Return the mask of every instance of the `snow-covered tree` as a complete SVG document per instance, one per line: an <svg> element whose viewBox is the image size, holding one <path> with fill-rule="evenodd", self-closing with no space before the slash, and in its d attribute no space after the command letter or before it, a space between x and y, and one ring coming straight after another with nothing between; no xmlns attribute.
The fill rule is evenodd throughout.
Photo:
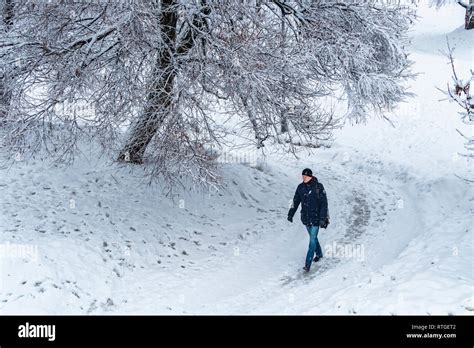
<svg viewBox="0 0 474 348"><path fill-rule="evenodd" d="M431 0L431 4L437 7L440 7L447 4L456 2L458 4L464 8L466 12L465 13L465 28L466 30L473 29L474 27L474 0Z"/></svg>
<svg viewBox="0 0 474 348"><path fill-rule="evenodd" d="M210 149L221 146L228 131L240 132L259 148L270 142L282 144L292 151L296 145L318 146L319 142L329 138L338 121L328 100L347 101L347 116L357 120L365 120L369 112L389 110L409 95L401 83L412 76L405 46L406 33L414 17L412 10L399 4L374 1L332 1L237 0L217 1L142 0L135 2L24 2L16 9L13 27L0 39L1 59L8 74L14 75L14 99L11 103L7 136L3 142L4 148L34 152L45 149L55 158L62 159L74 153L79 137L85 136L100 142L106 150L121 161L139 164L146 162L153 176L163 176L173 182L176 170L201 182L211 183L216 179L215 156ZM219 115L229 115L234 126L230 131Z"/></svg>
<svg viewBox="0 0 474 348"><path fill-rule="evenodd" d="M8 69L6 69L4 65L0 63L0 125L5 118L8 112L10 103L11 95L9 88L9 80L7 74ZM3 35L7 35L6 34L10 29L13 24L14 16L14 4L13 0L3 0L0 4L1 17L0 32Z"/></svg>
<svg viewBox="0 0 474 348"><path fill-rule="evenodd" d="M474 127L474 99L472 95L471 85L474 80L474 70L470 71L471 76L462 80L458 75L455 68L453 53L454 49L450 46L448 41L447 46L448 49L446 54L450 63L452 71L452 84L448 83L446 90L439 89L448 97L448 100L456 103L460 109L459 114L460 118L463 123ZM465 154L460 154L463 156L474 158L474 135L467 135L458 130L456 131L466 140L465 147L469 152Z"/></svg>

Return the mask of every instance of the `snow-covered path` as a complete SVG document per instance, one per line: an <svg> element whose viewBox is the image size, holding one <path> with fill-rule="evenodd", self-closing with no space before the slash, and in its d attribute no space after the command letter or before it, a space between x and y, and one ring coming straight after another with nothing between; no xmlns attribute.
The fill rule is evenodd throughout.
<svg viewBox="0 0 474 348"><path fill-rule="evenodd" d="M433 313L463 313L469 306L469 297L472 292L472 280L466 272L472 265L472 239L467 191L469 187L455 178L430 182L416 180L400 167L388 167L383 163L355 158L347 162L337 159L337 151L328 150L318 162L311 163L328 189L333 224L319 235L326 254L330 248L346 246L346 255L326 256L308 276L299 274L307 246L306 231L296 218L292 225L286 221L287 204L297 183L296 163L288 163L267 174L245 166L229 166L227 193L213 199L191 197L173 205L158 194L141 189L125 177L106 178L101 171L90 174L91 179L79 172L65 175L62 182L50 179L38 168L25 186L19 186L2 196L2 228L10 243L38 245L38 260L5 259L1 300L3 313L356 313L418 313L426 308ZM449 294L446 305L432 303L433 299L443 298ZM87 183L96 183L92 196L87 196ZM1 188L12 185L2 176ZM13 169L20 178L29 172ZM74 209L70 207L69 197L76 197ZM432 280L435 275L441 279L438 285ZM410 296L419 306L413 308Z"/></svg>
<svg viewBox="0 0 474 348"><path fill-rule="evenodd" d="M396 127L380 120L339 130L332 148L319 150L311 155L300 154L298 159L268 155L264 170L241 164L226 164L223 168L225 190L211 195L183 192L173 201L163 196L159 189L142 185L124 169L83 159L70 168L47 167L42 163L22 164L0 172L0 220L1 242L9 257L0 257L0 314L32 313L51 314L67 313L230 314L264 313L313 314L472 314L474 306L473 186L454 175L467 176L472 165L455 155L462 147L462 140L454 130L459 126L455 106L440 102L435 86L444 86L451 73L438 49L443 48L445 33L450 33L454 41L474 43L473 38L457 28L463 20L452 7L453 18L435 31L428 25L433 18L420 22L420 29L414 37L413 56L416 71L422 73L410 87L418 96L400 109L392 119ZM311 167L328 191L331 225L319 235L326 257L314 266L309 276L300 274L308 242L307 233L296 215L292 225L285 219L288 207L304 167ZM458 52L459 69L472 67L472 51L463 46ZM425 8L426 16L433 16L434 10Z"/></svg>

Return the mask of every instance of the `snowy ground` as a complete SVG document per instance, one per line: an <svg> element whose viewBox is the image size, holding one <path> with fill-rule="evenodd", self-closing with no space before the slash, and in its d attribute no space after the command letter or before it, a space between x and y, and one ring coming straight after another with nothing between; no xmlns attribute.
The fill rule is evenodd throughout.
<svg viewBox="0 0 474 348"><path fill-rule="evenodd" d="M445 48L446 34L458 48L455 52L459 72L474 68L474 33L462 30L463 12L461 6L449 6L438 11L424 7L420 9L421 20L413 30L412 58L417 62L413 70L421 73L409 88L418 95L394 113L391 119L395 125L376 119L366 125L347 126L336 133L336 140L332 147L294 158L269 155L263 167L235 163L222 166L226 189L212 195L182 192L174 201L165 198L159 189L142 185L125 169L84 159L67 169L48 166L40 162L24 164L0 172L0 314L100 314L105 313L196 314L473 314L474 308L473 186L454 175L469 177L473 165L455 154L463 149L463 141L454 129L462 128L454 105L439 101L443 96L434 88L445 86L450 77L449 65L438 50ZM307 276L300 273L307 247L307 233L296 215L293 225L286 221L288 206L304 167L311 167L328 192L332 225L319 234L325 257Z"/></svg>

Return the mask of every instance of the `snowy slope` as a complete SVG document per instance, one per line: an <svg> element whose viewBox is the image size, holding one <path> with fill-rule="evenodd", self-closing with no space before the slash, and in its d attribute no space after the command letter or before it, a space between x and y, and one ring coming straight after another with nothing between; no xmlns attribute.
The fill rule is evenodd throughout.
<svg viewBox="0 0 474 348"><path fill-rule="evenodd" d="M421 73L409 88L418 96L398 109L390 118L395 126L376 118L366 125L346 126L335 134L336 140L331 148L318 150L312 154L300 153L297 158L269 153L262 168L233 162L222 166L225 190L210 194L182 192L173 201L163 195L158 187L145 186L127 169L81 157L71 168L48 166L43 163L24 163L0 172L0 313L70 314L133 313L162 314L236 314L471 314L474 309L473 224L474 194L472 185L456 176L469 177L472 164L456 155L464 146L455 128L462 129L455 105L439 101L443 96L434 87L443 87L450 78L450 70L439 50L444 49L446 34L459 47L455 50L459 72L473 67L474 32L462 31L463 10L454 6L441 9L420 8L421 20L413 29L412 58L416 62L414 70ZM286 221L288 206L304 167L310 167L324 184L328 193L332 225L319 233L325 257L307 276L300 273L307 247L307 233L296 217L293 225Z"/></svg>

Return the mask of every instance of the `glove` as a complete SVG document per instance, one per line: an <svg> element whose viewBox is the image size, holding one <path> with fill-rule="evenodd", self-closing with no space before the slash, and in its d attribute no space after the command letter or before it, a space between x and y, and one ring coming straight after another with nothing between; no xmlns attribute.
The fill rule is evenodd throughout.
<svg viewBox="0 0 474 348"><path fill-rule="evenodd" d="M319 225L320 228L322 228L326 229L329 224L329 220L327 218L325 219L320 220Z"/></svg>
<svg viewBox="0 0 474 348"><path fill-rule="evenodd" d="M287 219L289 222L293 222L293 218L290 216L288 216Z"/></svg>

